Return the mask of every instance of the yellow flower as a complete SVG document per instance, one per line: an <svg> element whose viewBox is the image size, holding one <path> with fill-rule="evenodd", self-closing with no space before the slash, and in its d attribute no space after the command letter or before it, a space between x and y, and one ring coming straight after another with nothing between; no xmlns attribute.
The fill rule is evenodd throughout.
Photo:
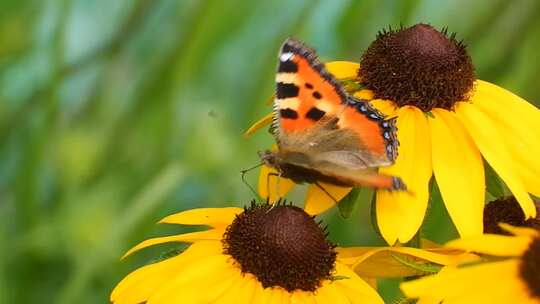
<svg viewBox="0 0 540 304"><path fill-rule="evenodd" d="M476 255L459 250L448 248L436 245L426 240L422 240L422 249L407 247L355 247L341 248L337 249L343 262L356 272L360 277L367 279L408 277L421 275L425 275L427 271L433 271L438 267L449 266L476 261L480 258Z"/></svg>
<svg viewBox="0 0 540 304"><path fill-rule="evenodd" d="M530 228L518 228L502 224L504 228L514 234L514 236L507 236L488 234L465 238L447 243L448 247L458 248L496 257L494 261L457 267L448 267L437 274L401 284L402 291L410 298L420 298L419 303L444 303L505 304L509 303L532 304L540 304L540 236L538 231Z"/></svg>
<svg viewBox="0 0 540 304"><path fill-rule="evenodd" d="M207 208L190 210L166 217L161 223L211 226L208 230L146 240L128 251L126 255L152 245L169 242L191 243L188 249L176 256L141 268L131 273L118 284L111 294L111 302L119 304L209 303L384 303L376 291L343 263L333 244L326 240L325 233L312 217L299 208L283 204L275 206L252 204L250 208Z"/></svg>
<svg viewBox="0 0 540 304"><path fill-rule="evenodd" d="M485 193L484 159L505 183L516 198L527 218L536 217L536 209L529 193L540 197L540 140L540 110L526 101L506 90L488 82L475 79L473 66L464 46L452 37L448 38L445 31L440 32L427 25L422 24L396 31L382 31L363 56L360 64L349 62L329 62L325 67L339 79L358 79L364 89L356 92L355 96L368 100L378 109L390 117L397 117L398 138L400 145L398 158L392 166L380 168L380 172L400 177L411 192L378 191L376 195L376 218L382 236L390 244L407 242L416 234L423 221L428 204L430 179L434 176L449 214L461 237L482 234ZM286 194L294 185L292 181L267 175L272 169L262 168L259 182L260 194L273 200ZM317 186L309 185L305 208L308 213L317 214L326 210L334 205L334 200ZM324 184L323 188L339 202L351 189ZM264 119L247 132L251 133L263 125Z"/></svg>

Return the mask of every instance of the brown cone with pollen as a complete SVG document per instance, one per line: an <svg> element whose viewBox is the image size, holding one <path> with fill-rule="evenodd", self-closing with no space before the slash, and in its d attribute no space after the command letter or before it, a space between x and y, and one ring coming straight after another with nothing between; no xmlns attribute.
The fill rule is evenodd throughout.
<svg viewBox="0 0 540 304"><path fill-rule="evenodd" d="M520 269L520 274L523 279L526 283L530 293L534 297L540 300L540 239L536 237L532 242L527 250L524 254L522 258Z"/></svg>
<svg viewBox="0 0 540 304"><path fill-rule="evenodd" d="M499 223L504 223L519 227L528 227L538 229L540 229L540 220L538 217L533 219L525 219L525 215L514 196L500 198L487 204L484 209L484 233L488 233L506 235L510 235L510 233L502 229L499 225ZM537 205L537 210L539 206Z"/></svg>
<svg viewBox="0 0 540 304"><path fill-rule="evenodd" d="M453 34L448 38L445 29L441 32L426 24L418 24L411 27L380 32L376 39L362 56L359 74L364 85L375 93L375 97L394 101L398 106L413 105L424 111L429 111L434 108L441 108L452 110L456 102L467 100L472 90L475 79L474 67L464 45L456 40Z"/></svg>
<svg viewBox="0 0 540 304"><path fill-rule="evenodd" d="M297 207L283 204L273 207L269 205L257 205L252 202L252 206L239 215L227 229L223 239L224 253L230 255L240 265L242 272L253 274L265 288L279 286L289 291L299 290L308 291L315 291L325 279L330 279L334 266L336 258L335 246L326 240L325 231L303 210Z"/></svg>

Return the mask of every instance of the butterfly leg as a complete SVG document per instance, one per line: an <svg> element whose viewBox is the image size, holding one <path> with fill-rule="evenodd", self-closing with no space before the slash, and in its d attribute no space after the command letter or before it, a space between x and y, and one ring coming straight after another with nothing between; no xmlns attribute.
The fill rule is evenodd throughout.
<svg viewBox="0 0 540 304"><path fill-rule="evenodd" d="M277 177L276 186L276 193L279 197L279 201L281 199L280 190L280 186L281 176L282 176L281 172L280 172Z"/></svg>
<svg viewBox="0 0 540 304"><path fill-rule="evenodd" d="M317 182L313 183L319 188L326 194L337 204L338 204L338 201L325 189L324 188L324 187Z"/></svg>
<svg viewBox="0 0 540 304"><path fill-rule="evenodd" d="M266 177L267 181L266 182L267 192L266 190L267 195L266 199L269 204L270 202L270 176L274 176L278 174L272 173L268 173Z"/></svg>
<svg viewBox="0 0 540 304"><path fill-rule="evenodd" d="M277 191L275 192L279 197L277 201L273 202L272 206L268 211L272 210L273 208L281 202L281 198L279 190L279 183L281 179L281 173L274 173L270 172L267 176L267 194L268 192L267 202L271 203L270 202L270 177L272 176L277 178L275 190Z"/></svg>
<svg viewBox="0 0 540 304"><path fill-rule="evenodd" d="M257 191L249 184L245 178L246 173L263 165L264 163L261 162L261 163L257 165L250 168L246 169L240 171L241 175L242 182L256 195L254 196L260 199L260 197Z"/></svg>

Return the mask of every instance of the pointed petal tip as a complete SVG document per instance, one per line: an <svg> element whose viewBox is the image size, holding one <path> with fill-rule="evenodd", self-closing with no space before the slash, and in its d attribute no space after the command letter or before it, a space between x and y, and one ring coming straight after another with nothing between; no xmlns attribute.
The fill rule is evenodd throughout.
<svg viewBox="0 0 540 304"><path fill-rule="evenodd" d="M325 212L336 205L336 202L338 202L346 196L352 189L352 187L343 187L325 183L319 183L319 186L313 184L309 185L306 199L304 209L308 214L313 215L317 215ZM324 189L323 191L321 187Z"/></svg>
<svg viewBox="0 0 540 304"><path fill-rule="evenodd" d="M325 63L325 66L328 71L333 74L336 78L341 79L353 78L357 77L360 66L359 63L347 61L332 61Z"/></svg>
<svg viewBox="0 0 540 304"><path fill-rule="evenodd" d="M535 229L526 227L517 227L504 223L500 222L499 225L502 229L514 235L519 236L524 236L535 237L539 236L539 231Z"/></svg>
<svg viewBox="0 0 540 304"><path fill-rule="evenodd" d="M273 113L271 112L266 115L254 123L243 133L243 137L245 138L249 138L249 137L260 129L268 125L272 122L273 118Z"/></svg>

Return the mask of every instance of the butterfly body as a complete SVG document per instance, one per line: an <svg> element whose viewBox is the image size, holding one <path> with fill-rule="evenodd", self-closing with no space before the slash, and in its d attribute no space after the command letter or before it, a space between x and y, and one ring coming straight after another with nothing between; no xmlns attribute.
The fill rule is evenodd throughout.
<svg viewBox="0 0 540 304"><path fill-rule="evenodd" d="M397 155L397 145L395 119L388 120L365 100L358 99L346 93L340 83L329 73L318 59L314 51L294 39L287 39L283 45L279 57L278 71L276 75L276 95L274 103L274 120L271 129L276 139L278 147L277 151L265 151L260 153L261 160L267 165L276 169L280 176L289 178L297 183L310 183L325 182L340 186L358 187L363 186L386 189L406 189L400 178L377 173L377 167L392 165Z"/></svg>
<svg viewBox="0 0 540 304"><path fill-rule="evenodd" d="M265 164L271 167L276 168L282 177L290 179L298 184L308 183L313 184L319 182L323 182L341 186L350 186L350 183L338 179L334 177L325 175L314 169L293 164L288 161L291 156L290 154L279 152L274 152L267 150L260 153L261 158ZM301 154L294 156L297 158L307 157Z"/></svg>

